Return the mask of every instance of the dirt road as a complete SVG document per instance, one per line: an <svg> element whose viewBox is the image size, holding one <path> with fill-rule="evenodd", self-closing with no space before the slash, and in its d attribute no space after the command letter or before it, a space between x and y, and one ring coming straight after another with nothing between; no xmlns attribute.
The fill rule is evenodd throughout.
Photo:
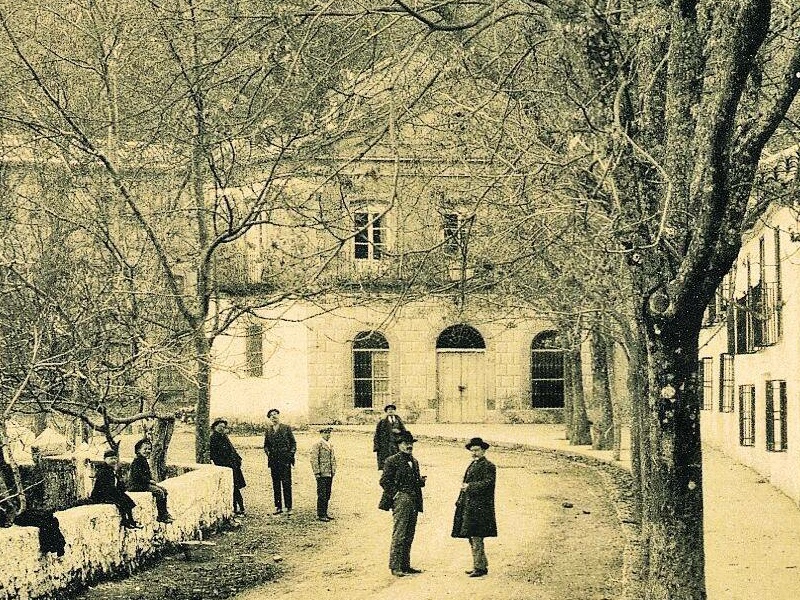
<svg viewBox="0 0 800 600"><path fill-rule="evenodd" d="M457 598L518 600L533 598L540 600L599 600L617 597L623 542L615 514L596 474L586 466L534 452L489 451L488 456L498 467L497 501L499 537L486 540L490 574L484 579L470 579L463 572L471 566L468 542L449 537L455 498L470 455L463 448L420 441L414 451L428 482L425 492L425 511L420 517L412 553L412 565L425 571L421 574L398 579L390 575L387 562L392 521L390 513L376 510L381 490L368 436L347 434L333 437L340 466L335 480L331 511L337 519L327 524L315 521L313 481L305 454L314 436L299 434L299 458L295 476L297 514L292 517L264 517L271 507L271 489L246 488L248 506L259 505L259 514L248 517L273 519L273 540L282 559L283 574L277 580L236 595L237 600L276 598L288 600L310 600L318 597L381 600L400 596L417 600ZM254 455L247 450L246 460Z"/></svg>

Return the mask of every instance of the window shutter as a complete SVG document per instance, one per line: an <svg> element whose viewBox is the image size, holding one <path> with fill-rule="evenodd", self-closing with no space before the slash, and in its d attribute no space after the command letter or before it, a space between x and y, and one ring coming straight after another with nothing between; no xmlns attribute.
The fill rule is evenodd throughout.
<svg viewBox="0 0 800 600"><path fill-rule="evenodd" d="M780 381L779 388L780 415L781 417L781 450L788 450L788 426L787 428L788 414L786 386L786 381Z"/></svg>

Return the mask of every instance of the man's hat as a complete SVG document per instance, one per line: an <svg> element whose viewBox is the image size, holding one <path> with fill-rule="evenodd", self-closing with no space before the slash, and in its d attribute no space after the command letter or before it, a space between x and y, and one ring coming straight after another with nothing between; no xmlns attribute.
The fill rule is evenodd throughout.
<svg viewBox="0 0 800 600"><path fill-rule="evenodd" d="M119 453L115 450L111 449L104 451L103 458L107 458L112 456L117 457Z"/></svg>
<svg viewBox="0 0 800 600"><path fill-rule="evenodd" d="M466 449L470 449L475 446L478 446L485 450L489 448L490 445L484 441L479 437L473 437L465 446Z"/></svg>
<svg viewBox="0 0 800 600"><path fill-rule="evenodd" d="M384 408L384 412L388 411L390 408L394 410L397 408L395 404L387 404Z"/></svg>
<svg viewBox="0 0 800 600"><path fill-rule="evenodd" d="M267 415L268 418L272 416L272 414L280 414L280 412L278 409L274 408L268 410Z"/></svg>
<svg viewBox="0 0 800 600"><path fill-rule="evenodd" d="M319 430L320 433L324 433L328 432L328 433L332 432L333 428L329 426L324 426L326 427L321 427Z"/></svg>
<svg viewBox="0 0 800 600"><path fill-rule="evenodd" d="M227 426L228 425L228 421L226 419L222 418L216 418L211 425L211 429L214 429L218 424L223 423Z"/></svg>
<svg viewBox="0 0 800 600"><path fill-rule="evenodd" d="M417 441L413 436L410 431L406 430L398 433L396 439L398 443L404 442L409 443L413 443Z"/></svg>

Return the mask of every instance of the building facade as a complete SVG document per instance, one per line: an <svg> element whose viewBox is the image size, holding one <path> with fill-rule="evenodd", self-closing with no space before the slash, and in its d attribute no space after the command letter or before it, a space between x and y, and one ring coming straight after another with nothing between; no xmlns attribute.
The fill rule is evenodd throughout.
<svg viewBox="0 0 800 600"><path fill-rule="evenodd" d="M746 235L737 262L724 280L713 303L708 307L700 340L698 376L703 388L702 434L704 441L764 475L771 483L796 501L800 502L800 335L800 228L795 207L773 205Z"/></svg>

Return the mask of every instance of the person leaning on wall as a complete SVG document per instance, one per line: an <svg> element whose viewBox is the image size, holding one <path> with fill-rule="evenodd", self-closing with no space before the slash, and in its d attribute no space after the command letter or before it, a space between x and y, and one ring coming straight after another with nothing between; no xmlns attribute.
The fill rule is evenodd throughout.
<svg viewBox="0 0 800 600"><path fill-rule="evenodd" d="M247 486L241 466L242 459L230 440L227 433L228 421L222 418L218 418L211 424L210 447L210 458L215 465L230 468L232 471L234 488L233 493L233 507L235 515L245 516L245 509L241 489Z"/></svg>

